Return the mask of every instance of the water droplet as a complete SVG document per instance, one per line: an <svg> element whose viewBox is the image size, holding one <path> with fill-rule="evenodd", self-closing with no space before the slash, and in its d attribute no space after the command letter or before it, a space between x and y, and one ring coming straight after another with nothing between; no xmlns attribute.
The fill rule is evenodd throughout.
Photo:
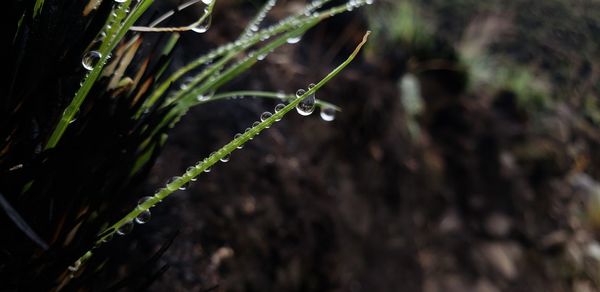
<svg viewBox="0 0 600 292"><path fill-rule="evenodd" d="M192 175L196 170L197 169L196 166L191 166L186 169L186 174L190 176L190 182L194 182L197 181L197 177L192 177Z"/></svg>
<svg viewBox="0 0 600 292"><path fill-rule="evenodd" d="M286 105L279 103L281 104L278 104L276 105L274 110L276 111L274 112L278 112L282 110L285 106Z"/></svg>
<svg viewBox="0 0 600 292"><path fill-rule="evenodd" d="M203 3L207 5L211 4L213 0L202 0Z"/></svg>
<svg viewBox="0 0 600 292"><path fill-rule="evenodd" d="M175 182L181 178L179 176L175 176L168 180L166 187L169 191L174 191L178 189L179 188L175 186Z"/></svg>
<svg viewBox="0 0 600 292"><path fill-rule="evenodd" d="M197 33L205 33L210 27L212 19L212 15L210 13L204 20L204 21L191 29L193 31ZM202 0L204 1L206 0Z"/></svg>
<svg viewBox="0 0 600 292"><path fill-rule="evenodd" d="M259 121L255 121L252 125L253 128L259 125L261 123Z"/></svg>
<svg viewBox="0 0 600 292"><path fill-rule="evenodd" d="M82 58L82 64L85 69L89 71L93 69L101 58L103 56L97 51L87 51Z"/></svg>
<svg viewBox="0 0 600 292"><path fill-rule="evenodd" d="M256 32L260 29L259 28L257 25L252 25L250 28L251 31Z"/></svg>
<svg viewBox="0 0 600 292"><path fill-rule="evenodd" d="M315 108L316 98L315 100L315 95L314 93L307 96L298 104L297 103L296 109L299 114L305 116L312 114ZM297 93L298 98L299 97L306 93L303 89L299 89ZM314 84L310 84L309 89L315 86L314 85ZM298 93L301 92L300 96Z"/></svg>
<svg viewBox="0 0 600 292"><path fill-rule="evenodd" d="M306 91L303 89L298 89L296 93L296 97L299 98L303 95L304 95Z"/></svg>
<svg viewBox="0 0 600 292"><path fill-rule="evenodd" d="M127 234L131 232L133 229L134 225L132 221L128 221L118 228L116 232L117 234L122 236Z"/></svg>
<svg viewBox="0 0 600 292"><path fill-rule="evenodd" d="M269 112L263 112L260 117L261 122L263 122L272 116L273 115Z"/></svg>
<svg viewBox="0 0 600 292"><path fill-rule="evenodd" d="M143 197L139 199L137 205L138 203L138 208L140 208L142 204L149 200L153 198L152 196L146 196L144 197Z"/></svg>
<svg viewBox="0 0 600 292"><path fill-rule="evenodd" d="M370 5L374 3L374 0L367 0L364 2L368 5Z"/></svg>
<svg viewBox="0 0 600 292"><path fill-rule="evenodd" d="M114 0L114 2L119 3L123 3L127 0Z"/></svg>
<svg viewBox="0 0 600 292"><path fill-rule="evenodd" d="M113 233L109 233L109 234L105 236L102 240L102 242L106 243L107 242L111 241L113 237Z"/></svg>
<svg viewBox="0 0 600 292"><path fill-rule="evenodd" d="M297 36L295 37L291 37L287 39L287 43L289 44L293 44L297 43L301 40L301 36Z"/></svg>
<svg viewBox="0 0 600 292"><path fill-rule="evenodd" d="M257 56L257 60L261 61L265 59L266 55L267 54L261 54Z"/></svg>
<svg viewBox="0 0 600 292"><path fill-rule="evenodd" d="M242 136L242 134L240 133L236 133L238 134L234 135L234 139L236 139ZM238 146L237 145L237 149L241 149L243 148L243 144L242 144Z"/></svg>
<svg viewBox="0 0 600 292"><path fill-rule="evenodd" d="M196 97L197 101L201 102L205 101L209 99L209 96L201 94Z"/></svg>
<svg viewBox="0 0 600 292"><path fill-rule="evenodd" d="M151 216L151 212L148 210L144 210L135 218L135 222L139 224L144 224L148 222L150 220Z"/></svg>
<svg viewBox="0 0 600 292"><path fill-rule="evenodd" d="M208 173L212 170L210 168L206 168L204 171L206 173Z"/></svg>
<svg viewBox="0 0 600 292"><path fill-rule="evenodd" d="M336 111L334 108L330 107L322 107L320 113L320 117L325 121L332 121L335 119L335 115Z"/></svg>
<svg viewBox="0 0 600 292"><path fill-rule="evenodd" d="M227 154L221 158L220 159L221 162L228 162L230 159L230 154Z"/></svg>

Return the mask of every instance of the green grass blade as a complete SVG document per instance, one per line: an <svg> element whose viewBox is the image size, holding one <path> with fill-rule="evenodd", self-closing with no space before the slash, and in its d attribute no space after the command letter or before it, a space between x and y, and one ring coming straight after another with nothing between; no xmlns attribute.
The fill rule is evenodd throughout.
<svg viewBox="0 0 600 292"><path fill-rule="evenodd" d="M74 98L64 111L59 121L46 144L44 149L49 149L56 146L72 120L87 96L89 92L100 75L109 57L110 53L118 43L125 35L128 29L143 13L151 5L153 0L142 0L133 10L130 14L127 14L131 0L127 0L117 8L114 18L114 24L109 31L100 46L99 52L101 56L99 61L85 77L82 85L76 93Z"/></svg>
<svg viewBox="0 0 600 292"><path fill-rule="evenodd" d="M352 62L368 39L370 32L368 31L350 56L314 86L308 90L301 96L291 102L282 109L250 129L221 148L205 159L194 166L189 168L182 176L178 177L157 192L147 200L139 205L117 222L102 232L95 245L101 245L107 238L112 237L115 232L123 225L132 221L143 212L153 207L173 193L181 187L185 185L211 167L223 158L231 153L264 130L283 118L287 113L291 111L304 99L308 96L316 92ZM91 250L83 255L73 266L77 268L87 261L92 255Z"/></svg>

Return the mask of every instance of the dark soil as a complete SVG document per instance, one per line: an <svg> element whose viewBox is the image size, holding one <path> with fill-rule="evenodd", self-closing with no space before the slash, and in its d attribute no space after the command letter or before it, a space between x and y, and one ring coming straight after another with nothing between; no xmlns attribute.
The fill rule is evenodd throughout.
<svg viewBox="0 0 600 292"><path fill-rule="evenodd" d="M334 122L323 122L316 113L307 118L292 114L233 154L230 162L221 164L156 209L152 222L136 231L137 241L130 247L133 254L146 254L158 248L174 230L180 233L161 261L169 268L152 287L152 291L204 291L218 284L217 291L593 291L599 287L600 252L590 211L598 184L598 148L600 132L593 122L585 118L578 96L589 94L598 98L598 88L562 96L552 107L542 110L520 107L517 94L509 90L480 90L467 87L468 71L425 68L417 71L426 107L418 119L421 137L410 136L398 86L399 78L413 65L439 59L454 65L459 62L456 44L466 26L488 9L464 11L462 27L442 26L433 33L436 45L425 49L373 38L373 47L316 95L343 108ZM357 13L329 21L309 33L299 45L279 50L233 84L230 89L284 90L291 93L324 76L352 49L367 28L365 17ZM154 168L147 192L223 145L274 105L273 101L246 99L211 103L191 111L170 136L169 144ZM492 46L497 53L518 59L530 49L540 53L523 65L544 63L559 78L570 75L564 82L578 88L577 82L598 82L598 55L585 55L567 64L590 67L580 75L564 74L554 51L544 52L533 43L518 34ZM437 1L431 1L430 17L437 17L441 25L456 15ZM232 33L220 29L217 15L209 39ZM587 47L597 48L597 40L583 38ZM572 17L589 15L575 7ZM511 12L519 15L519 7L509 7Z"/></svg>

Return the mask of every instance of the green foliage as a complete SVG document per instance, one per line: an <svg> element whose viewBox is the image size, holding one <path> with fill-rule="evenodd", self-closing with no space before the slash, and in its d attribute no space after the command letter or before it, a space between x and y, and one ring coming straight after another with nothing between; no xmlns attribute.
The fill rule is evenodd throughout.
<svg viewBox="0 0 600 292"><path fill-rule="evenodd" d="M146 26L134 26L152 4L153 0L100 1L68 3L61 0L39 0L26 4L14 0L10 10L16 24L8 35L14 36L14 42L4 45L13 57L5 69L12 77L0 84L4 94L0 105L3 121L0 125L1 142L0 171L0 188L4 210L10 215L6 235L13 239L2 244L3 250L10 251L0 275L10 287L33 290L67 289L76 290L90 285L94 278L101 278L110 257L103 242L125 223L129 222L191 180L257 134L281 118L303 100L314 93L342 70L357 54L364 41L347 60L299 98L292 94L261 91L240 91L215 93L223 86L250 68L270 52L287 43L288 39L300 36L323 20L363 5L369 1L355 1L326 9L320 9L331 0L315 1L300 11L264 29L259 26L276 1L269 1L236 40L208 52L169 75L165 75L180 38L178 33L208 22L219 0L213 0L199 19L187 26L175 28L156 27L165 17ZM193 167L124 217L122 207L127 198L135 194L166 141L167 133L191 107L239 95L250 95L267 98L277 98L289 104ZM99 56L82 80L81 57L92 51ZM148 34L168 32L149 49L141 44L151 38ZM316 100L318 106L340 110L335 105ZM140 289L148 284L144 279L130 285ZM174 88L185 79L191 80L186 87ZM23 233L33 242L23 245ZM199 1L193 0L184 5L204 5ZM122 285L103 284L108 290ZM41 63L35 58L41 55L45 57ZM91 247L96 256L91 261ZM163 249L152 260L156 261Z"/></svg>

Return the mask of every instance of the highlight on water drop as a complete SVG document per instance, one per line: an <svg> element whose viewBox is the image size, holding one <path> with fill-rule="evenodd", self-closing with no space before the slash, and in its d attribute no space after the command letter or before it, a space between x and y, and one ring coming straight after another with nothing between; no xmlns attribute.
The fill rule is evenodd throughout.
<svg viewBox="0 0 600 292"><path fill-rule="evenodd" d="M286 40L288 44L293 44L297 43L301 40L301 36L297 36L295 37L291 37Z"/></svg>
<svg viewBox="0 0 600 292"><path fill-rule="evenodd" d="M304 98L301 102L297 104L296 109L299 114L303 116L307 116L313 113L315 108L316 101L316 97L314 93L312 93ZM296 94L298 98L305 94L307 92L303 89L299 89ZM310 83L309 88L310 89L316 85Z"/></svg>
<svg viewBox="0 0 600 292"><path fill-rule="evenodd" d="M335 118L336 111L334 108L327 106L325 106L321 108L320 115L321 119L328 122L331 121L333 121Z"/></svg>
<svg viewBox="0 0 600 292"><path fill-rule="evenodd" d="M260 117L261 122L263 122L272 116L273 115L269 112L263 112Z"/></svg>
<svg viewBox="0 0 600 292"><path fill-rule="evenodd" d="M93 69L97 64L101 58L102 56L100 52L92 50L93 51L90 51L86 52L82 58L82 64L85 69L89 71L93 70Z"/></svg>
<svg viewBox="0 0 600 292"><path fill-rule="evenodd" d="M122 236L127 234L131 232L133 229L134 225L132 221L128 221L118 228L116 231L117 234Z"/></svg>
<svg viewBox="0 0 600 292"><path fill-rule="evenodd" d="M208 14L206 18L200 23L191 28L191 30L197 33L205 33L210 27L212 20L212 14ZM207 9L206 11L205 9L205 13L208 13ZM209 3L212 2L211 0Z"/></svg>
<svg viewBox="0 0 600 292"><path fill-rule="evenodd" d="M148 210L144 210L134 219L137 224L144 224L148 222L150 220L151 216L151 212Z"/></svg>
<svg viewBox="0 0 600 292"><path fill-rule="evenodd" d="M230 154L226 154L226 155L220 158L220 161L223 162L228 162L230 159Z"/></svg>

